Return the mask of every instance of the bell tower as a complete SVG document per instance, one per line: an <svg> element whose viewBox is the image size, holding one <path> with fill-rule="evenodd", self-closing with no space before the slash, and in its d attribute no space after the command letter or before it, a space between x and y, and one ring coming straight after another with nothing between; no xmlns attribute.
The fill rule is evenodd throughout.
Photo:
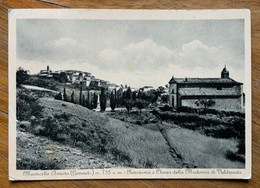
<svg viewBox="0 0 260 188"><path fill-rule="evenodd" d="M226 66L225 66L222 71L221 74L221 78L229 78L229 72L226 68Z"/></svg>

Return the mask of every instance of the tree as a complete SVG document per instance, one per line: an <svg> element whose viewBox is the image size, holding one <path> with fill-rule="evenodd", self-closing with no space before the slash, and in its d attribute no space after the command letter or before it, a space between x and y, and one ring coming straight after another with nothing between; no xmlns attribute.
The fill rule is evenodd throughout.
<svg viewBox="0 0 260 188"><path fill-rule="evenodd" d="M157 90L151 90L147 92L146 92L142 98L143 100L144 98L147 102L151 103L155 103L157 101L159 94L159 93L155 91Z"/></svg>
<svg viewBox="0 0 260 188"><path fill-rule="evenodd" d="M104 112L106 108L106 100L107 102L106 96L106 92L104 87L101 87L100 103L101 112Z"/></svg>
<svg viewBox="0 0 260 188"><path fill-rule="evenodd" d="M144 93L139 89L137 96L138 99L143 99L143 97Z"/></svg>
<svg viewBox="0 0 260 188"><path fill-rule="evenodd" d="M169 101L169 95L167 94L163 94L165 95L161 95L161 99L162 103L168 103Z"/></svg>
<svg viewBox="0 0 260 188"><path fill-rule="evenodd" d="M16 73L16 83L18 87L19 85L25 83L23 82L29 78L28 72L27 74L27 70L26 72L22 67L19 67Z"/></svg>
<svg viewBox="0 0 260 188"><path fill-rule="evenodd" d="M125 99L129 99L127 100L132 99L132 94L131 89L132 88L128 87L125 95Z"/></svg>
<svg viewBox="0 0 260 188"><path fill-rule="evenodd" d="M148 106L148 102L144 100L140 99L136 99L135 104L135 105L140 111L141 114L141 110L147 107Z"/></svg>
<svg viewBox="0 0 260 188"><path fill-rule="evenodd" d="M97 108L98 99L98 95L95 93L94 92L93 101L93 107L94 109Z"/></svg>
<svg viewBox="0 0 260 188"><path fill-rule="evenodd" d="M86 105L85 96L83 94L82 99L83 99L82 102L82 106L85 106Z"/></svg>
<svg viewBox="0 0 260 188"><path fill-rule="evenodd" d="M68 77L66 73L65 72L61 72L57 80L62 83L64 83L68 82Z"/></svg>
<svg viewBox="0 0 260 188"><path fill-rule="evenodd" d="M79 104L82 105L83 105L82 102L83 102L82 99L82 84L80 87L80 91Z"/></svg>
<svg viewBox="0 0 260 188"><path fill-rule="evenodd" d="M113 112L115 110L116 106L116 100L113 90L110 95L110 106Z"/></svg>
<svg viewBox="0 0 260 188"><path fill-rule="evenodd" d="M137 97L137 92L135 90L132 94L132 99L135 101Z"/></svg>
<svg viewBox="0 0 260 188"><path fill-rule="evenodd" d="M88 90L87 95L85 103L86 103L85 105L89 110L90 108L90 94Z"/></svg>
<svg viewBox="0 0 260 188"><path fill-rule="evenodd" d="M134 102L133 104L132 97L132 93L130 87L128 87L127 91L123 93L123 101L124 105L126 108L128 112L128 114L130 114L130 110L132 109Z"/></svg>
<svg viewBox="0 0 260 188"><path fill-rule="evenodd" d="M71 103L75 103L74 96L74 90L71 95Z"/></svg>
<svg viewBox="0 0 260 188"><path fill-rule="evenodd" d="M194 103L199 107L202 107L204 110L205 113L207 109L211 107L215 104L215 101L211 99L200 99Z"/></svg>
<svg viewBox="0 0 260 188"><path fill-rule="evenodd" d="M118 107L122 107L123 105L123 91L122 87L116 92L115 96L116 95L117 108Z"/></svg>
<svg viewBox="0 0 260 188"><path fill-rule="evenodd" d="M64 87L63 97L64 101L68 102L68 98L66 92L66 88Z"/></svg>

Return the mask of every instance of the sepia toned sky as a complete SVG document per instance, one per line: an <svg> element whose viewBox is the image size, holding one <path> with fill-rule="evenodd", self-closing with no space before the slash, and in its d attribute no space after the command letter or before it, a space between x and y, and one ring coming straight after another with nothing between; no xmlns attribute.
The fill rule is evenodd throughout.
<svg viewBox="0 0 260 188"><path fill-rule="evenodd" d="M243 20L166 20L161 21L137 20L84 20L28 19L19 19L17 22L17 67L21 66L32 73L37 73L48 65L53 71L58 70L74 69L90 72L97 78L103 79L118 84L125 84L135 87L141 87L146 85L150 85L156 87L167 84L172 76L179 77L220 77L221 70L226 65L230 73L230 77L239 82L244 82L244 64L245 60L244 47L244 24Z"/></svg>

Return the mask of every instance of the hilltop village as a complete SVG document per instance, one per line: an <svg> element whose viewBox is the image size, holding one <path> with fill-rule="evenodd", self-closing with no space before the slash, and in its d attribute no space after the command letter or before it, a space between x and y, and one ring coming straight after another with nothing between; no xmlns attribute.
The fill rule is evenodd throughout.
<svg viewBox="0 0 260 188"><path fill-rule="evenodd" d="M79 84L93 89L94 88L98 89L99 88L103 87L111 91L111 90L115 89L118 90L123 87L125 91L127 87L127 84L126 86L120 85L120 86L114 83L111 83L108 81L96 78L95 77L95 76L88 72L76 70L64 70L52 71L48 65L46 70L41 70L38 74L39 77L52 78L63 83L72 84ZM139 89L131 87L131 91L135 91L140 90L147 92L155 89L151 86L145 86ZM163 92L168 93L168 91L165 87Z"/></svg>
<svg viewBox="0 0 260 188"><path fill-rule="evenodd" d="M220 78L175 78L174 76L170 79L169 84L170 85L166 84L165 87L161 86L156 89L151 86L145 86L141 88L136 88L120 85L96 78L91 73L82 71L74 70L61 70L52 72L48 65L46 70L41 70L38 75L40 77L53 78L53 79L63 83L80 85L86 88L91 92L97 93L99 96L101 88L106 88L109 92L114 91L120 91L125 92L129 87L132 92L153 93L157 92L156 100L157 104L167 103L171 107L177 110L182 107L201 108L199 107L205 106L219 110L236 111L243 111L244 103L245 101L243 91L243 84L234 80L229 77L229 72L225 66L221 72ZM161 101L161 96L163 96L165 100ZM206 101L209 103L207 104L200 104Z"/></svg>

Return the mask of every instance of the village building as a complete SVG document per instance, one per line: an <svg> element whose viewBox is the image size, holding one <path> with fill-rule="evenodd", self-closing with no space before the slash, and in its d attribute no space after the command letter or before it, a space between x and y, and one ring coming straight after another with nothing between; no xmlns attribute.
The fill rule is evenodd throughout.
<svg viewBox="0 0 260 188"><path fill-rule="evenodd" d="M147 92L155 89L151 86L145 86L139 89L143 91L143 92Z"/></svg>
<svg viewBox="0 0 260 188"><path fill-rule="evenodd" d="M242 83L236 81L229 77L229 72L225 66L221 73L221 78L178 78L172 77L169 83L169 105L177 109L183 106L195 108L200 108L199 103L196 101L203 100L209 100L213 101L211 108L219 110L236 111L241 111L243 108L243 92Z"/></svg>
<svg viewBox="0 0 260 188"><path fill-rule="evenodd" d="M106 88L107 88L108 85L108 81L102 80L100 80L100 86Z"/></svg>
<svg viewBox="0 0 260 188"><path fill-rule="evenodd" d="M89 86L92 87L101 87L100 80L101 79L92 79Z"/></svg>
<svg viewBox="0 0 260 188"><path fill-rule="evenodd" d="M43 77L52 78L53 77L52 72L49 67L49 65L47 65L47 69L45 70L40 70L39 74L38 75L39 77Z"/></svg>
<svg viewBox="0 0 260 188"><path fill-rule="evenodd" d="M91 81L91 77L89 77L85 76L82 82L82 84L88 87L89 87Z"/></svg>

